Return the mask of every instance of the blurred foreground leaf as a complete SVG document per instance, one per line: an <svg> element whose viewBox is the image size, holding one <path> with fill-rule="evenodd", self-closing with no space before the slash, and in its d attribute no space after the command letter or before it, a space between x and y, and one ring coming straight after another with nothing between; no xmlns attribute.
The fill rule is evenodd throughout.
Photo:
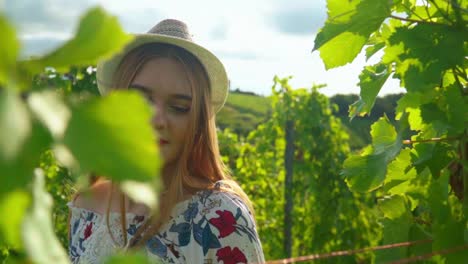
<svg viewBox="0 0 468 264"><path fill-rule="evenodd" d="M44 264L49 263L55 263L59 264L64 263L70 263L67 253L65 252L55 234L52 223L52 199L49 193L45 190L44 181L44 175L41 169L35 169L34 182L32 187L33 201L33 205L28 211L24 219L22 227L22 232L23 242L28 254L34 263Z"/></svg>
<svg viewBox="0 0 468 264"><path fill-rule="evenodd" d="M126 43L133 38L124 32L119 23L116 17L108 14L102 9L98 7L88 11L82 18L75 36L61 47L40 59L30 62L40 70L47 66L59 69L71 66L82 65L90 65L96 63L98 59L108 57L122 49Z"/></svg>
<svg viewBox="0 0 468 264"><path fill-rule="evenodd" d="M64 140L65 144L71 151L80 164L82 170L91 171L118 181L128 180L145 181L153 181L157 175L159 160L155 134L150 123L152 112L146 102L136 91L119 91L102 98L95 98L77 105L72 111L72 116Z"/></svg>

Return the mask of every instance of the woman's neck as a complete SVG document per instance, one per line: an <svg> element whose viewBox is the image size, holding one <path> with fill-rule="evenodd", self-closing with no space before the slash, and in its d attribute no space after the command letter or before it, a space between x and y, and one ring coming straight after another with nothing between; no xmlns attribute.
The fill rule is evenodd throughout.
<svg viewBox="0 0 468 264"><path fill-rule="evenodd" d="M175 178L176 174L176 168L175 164L164 164L161 171L161 179L166 189L168 185L169 187L170 182Z"/></svg>

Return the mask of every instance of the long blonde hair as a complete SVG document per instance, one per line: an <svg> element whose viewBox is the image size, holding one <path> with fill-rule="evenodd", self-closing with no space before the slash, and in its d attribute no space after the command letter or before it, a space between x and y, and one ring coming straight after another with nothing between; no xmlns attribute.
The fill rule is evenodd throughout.
<svg viewBox="0 0 468 264"><path fill-rule="evenodd" d="M186 194L194 194L199 191L214 188L214 183L222 180L223 184L221 190L236 194L242 199L253 213L252 203L242 189L232 178L228 170L222 161L219 150L216 131L215 116L214 110L211 104L211 89L208 76L203 66L196 57L182 48L168 44L150 43L140 46L129 52L121 62L115 74L112 87L116 89L128 89L136 74L149 60L157 58L170 58L180 63L184 68L191 87L192 97L189 128L181 155L177 162L175 173L172 177L163 179L164 189L160 201L158 214L149 218L142 227L138 230L130 244L132 246L140 246L147 240L153 236L169 218L172 210L177 203L184 200ZM126 234L125 225L125 205L121 200L121 207L122 231ZM125 245L128 240L124 234Z"/></svg>

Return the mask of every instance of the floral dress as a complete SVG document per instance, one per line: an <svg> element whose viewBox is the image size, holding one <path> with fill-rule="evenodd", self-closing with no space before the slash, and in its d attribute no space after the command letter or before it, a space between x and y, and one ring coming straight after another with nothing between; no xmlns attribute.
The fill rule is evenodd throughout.
<svg viewBox="0 0 468 264"><path fill-rule="evenodd" d="M252 214L242 200L236 195L222 191L218 189L198 192L191 199L180 202L176 205L172 212L170 221L163 225L160 231L146 242L145 249L149 260L155 263L222 263L226 264L243 263L264 263L264 258L261 243L258 236ZM125 248L119 213L110 213L109 229L117 243L116 245L111 238L107 227L105 217L98 213L86 209L75 207L72 202L68 204L71 210L69 252L72 263L101 263L106 257L120 248ZM127 233L128 241L132 238L138 228L143 224L145 217L127 212Z"/></svg>

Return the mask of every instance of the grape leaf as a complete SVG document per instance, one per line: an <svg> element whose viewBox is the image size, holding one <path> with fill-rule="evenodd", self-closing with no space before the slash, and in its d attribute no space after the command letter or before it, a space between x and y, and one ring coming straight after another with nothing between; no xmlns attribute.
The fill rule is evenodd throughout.
<svg viewBox="0 0 468 264"><path fill-rule="evenodd" d="M148 255L143 252L134 252L128 253L128 252L124 254L121 252L107 258L104 262L106 264L119 264L136 263L141 264L148 263L153 263L148 260Z"/></svg>
<svg viewBox="0 0 468 264"><path fill-rule="evenodd" d="M319 50L321 57L325 64L326 69L344 65L352 61L359 53L365 44L371 33L377 30L383 22L390 14L391 1L383 0L371 0L351 1L345 2L337 0L327 0L328 12L328 19L324 26L316 36L313 50Z"/></svg>
<svg viewBox="0 0 468 264"><path fill-rule="evenodd" d="M30 134L19 151L17 157L11 160L0 159L0 169L1 173L0 182L0 199L8 193L22 188L31 181L33 175L33 171L39 164L41 154L50 147L52 140L50 133L42 126L37 121L33 120Z"/></svg>
<svg viewBox="0 0 468 264"><path fill-rule="evenodd" d="M362 116L366 114L370 114L370 112L374 104L376 98L381 88L388 78L391 70L385 65L380 63L372 66L366 66L363 70L359 77L360 80L359 85L361 89L360 92L360 99L354 103L349 107L349 115L352 120L356 115Z"/></svg>
<svg viewBox="0 0 468 264"><path fill-rule="evenodd" d="M17 190L12 192L7 196L0 198L0 211L3 212L8 213L8 217L1 217L0 220L0 238L2 238L10 245L17 248L21 248L21 236L20 232L21 228L21 223L25 214L26 210L31 202L31 198L29 194L23 190Z"/></svg>
<svg viewBox="0 0 468 264"><path fill-rule="evenodd" d="M26 106L20 98L14 91L4 89L0 91L0 160L10 161L16 158L21 150L25 141L26 141L31 132L31 122L28 110Z"/></svg>
<svg viewBox="0 0 468 264"><path fill-rule="evenodd" d="M411 219L409 214L406 210L406 213L395 219L390 219L386 218L382 220L383 230L383 239L382 244L385 245L404 242L408 241L411 223ZM384 250L380 250L376 252L376 263L386 263L397 260L406 258L408 249L407 247L398 247Z"/></svg>
<svg viewBox="0 0 468 264"><path fill-rule="evenodd" d="M54 137L59 139L62 138L71 115L70 111L63 101L55 91L46 91L33 93L28 97L28 103L32 111L36 116L51 132Z"/></svg>
<svg viewBox="0 0 468 264"><path fill-rule="evenodd" d="M70 263L68 256L55 235L52 223L52 198L49 193L45 190L44 175L41 169L36 169L32 188L33 200L33 204L26 214L23 221L21 230L24 246L26 249L28 254L34 263L49 263L53 260L54 263Z"/></svg>
<svg viewBox="0 0 468 264"><path fill-rule="evenodd" d="M2 41L0 41L0 87L6 84L8 79L12 73L16 63L17 55L18 57L20 43L16 36L14 27L9 23L4 15L0 13L0 31L2 35Z"/></svg>
<svg viewBox="0 0 468 264"><path fill-rule="evenodd" d="M371 152L360 155L352 155L345 160L342 173L346 178L346 182L351 190L357 192L366 192L371 191L381 186L385 179L387 171L387 164L394 159L399 152L402 146L402 142L401 137L403 132L406 128L406 118L400 119L400 129L397 133L386 117L382 117L375 123L371 126L371 134L373 142Z"/></svg>
<svg viewBox="0 0 468 264"><path fill-rule="evenodd" d="M447 144L443 143L439 143L427 144L422 143L415 145L411 153L412 161L414 165L418 172L422 171L427 167L430 171L432 175L436 178L440 176L441 170L448 166L448 165L454 158L453 147Z"/></svg>
<svg viewBox="0 0 468 264"><path fill-rule="evenodd" d="M399 154L388 166L387 171L384 188L388 194L405 194L408 189L410 182L408 181L417 176L416 175L415 170L411 168L412 167L410 154L411 150L405 147Z"/></svg>
<svg viewBox="0 0 468 264"><path fill-rule="evenodd" d="M83 16L80 22L79 27L74 38L67 42L62 46L49 54L35 61L29 62L40 70L47 65L58 69L74 65L87 65L94 64L100 58L104 58L108 57L122 49L132 38L122 30L116 17L109 15L102 8L98 7L90 10Z"/></svg>
<svg viewBox="0 0 468 264"><path fill-rule="evenodd" d="M465 244L464 237L462 230L466 230L466 220L455 217L451 211L451 205L449 201L449 189L448 182L449 174L447 170L437 179L433 180L430 189L431 194L428 198L429 203L433 217L433 229L434 237L433 250L444 250L463 245ZM449 254L446 256L448 263L464 263L468 261L468 252L465 250L460 252Z"/></svg>
<svg viewBox="0 0 468 264"><path fill-rule="evenodd" d="M446 106L448 122L450 126L450 132L453 134L461 134L466 129L468 122L468 99L466 95L464 97L460 92L460 91L456 85L451 85L445 89L445 96L447 101Z"/></svg>
<svg viewBox="0 0 468 264"><path fill-rule="evenodd" d="M421 112L420 114L422 119L423 123L430 124L431 124L432 128L439 134L445 134L450 126L449 127L448 120L446 113L442 111L436 103L428 103L420 106L419 108Z"/></svg>
<svg viewBox="0 0 468 264"><path fill-rule="evenodd" d="M411 92L413 93L407 93L402 96L397 102L397 106L395 110L396 115L395 119L399 120L403 113L405 113L407 108L415 108L419 107L420 104L421 106L422 95L419 93Z"/></svg>
<svg viewBox="0 0 468 264"><path fill-rule="evenodd" d="M366 60L368 60L379 51L383 49L385 47L385 43L384 42L381 42L371 45L368 46L365 51L366 51Z"/></svg>
<svg viewBox="0 0 468 264"><path fill-rule="evenodd" d="M152 181L156 177L159 160L155 134L150 123L152 114L152 110L141 95L134 91L116 91L103 98L94 98L78 105L72 109L72 116L64 137L64 143L70 150L85 171L93 171L99 175L106 176L119 181L123 180Z"/></svg>
<svg viewBox="0 0 468 264"><path fill-rule="evenodd" d="M451 68L457 65L463 65L464 51L463 43L467 40L465 34L451 27L442 25L440 26L429 25L422 23L410 28L402 26L397 28L394 33L390 36L388 45L385 50L385 54L382 60L384 63L397 62L396 67L396 74L402 79L402 86L409 91L426 92L432 89L439 84L443 75L443 71Z"/></svg>
<svg viewBox="0 0 468 264"><path fill-rule="evenodd" d="M408 209L406 206L406 202L403 196L397 195L391 195L393 196L385 197L383 198L378 201L378 205L380 209L383 213L385 217L392 220L396 219L400 217L404 214L407 213Z"/></svg>
<svg viewBox="0 0 468 264"><path fill-rule="evenodd" d="M372 145L374 153L388 152L395 144L399 145L398 142L394 142L397 138L397 133L395 129L386 116L381 118L371 126ZM399 147L398 150L399 152Z"/></svg>
<svg viewBox="0 0 468 264"><path fill-rule="evenodd" d="M410 228L409 235L409 241L415 241L426 240L431 239L431 238L428 232L421 227L421 226L417 224L413 224ZM431 243L420 243L422 244L417 244L409 246L408 249L408 255L411 256L415 256L424 255L432 252L432 248Z"/></svg>
<svg viewBox="0 0 468 264"><path fill-rule="evenodd" d="M379 51L386 47L386 41L390 36L393 32L393 29L396 27L401 26L401 22L398 20L391 20L387 22L382 24L379 31L373 33L366 44L367 46L365 52L366 57L366 61L367 61Z"/></svg>
<svg viewBox="0 0 468 264"><path fill-rule="evenodd" d="M408 114L408 118L410 129L414 131L420 131L427 127L427 124L424 123L421 116L421 109L419 108L407 108L406 111Z"/></svg>

